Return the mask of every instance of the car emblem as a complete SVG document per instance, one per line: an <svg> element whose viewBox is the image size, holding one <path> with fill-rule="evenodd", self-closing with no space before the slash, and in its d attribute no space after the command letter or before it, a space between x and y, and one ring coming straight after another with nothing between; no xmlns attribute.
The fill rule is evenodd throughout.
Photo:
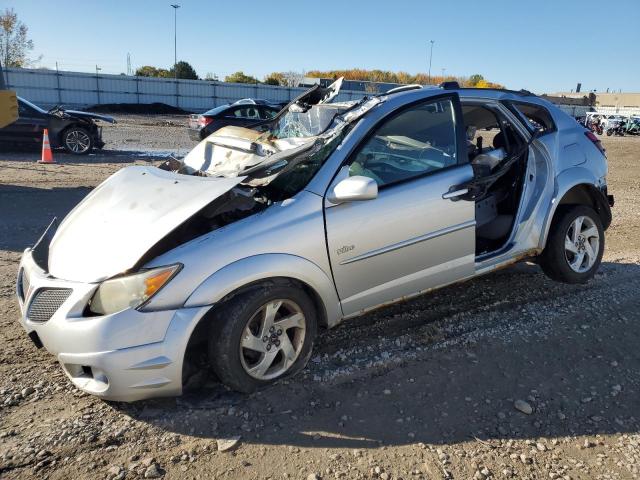
<svg viewBox="0 0 640 480"><path fill-rule="evenodd" d="M345 245L336 250L337 255L341 255L355 249L355 246L353 245Z"/></svg>

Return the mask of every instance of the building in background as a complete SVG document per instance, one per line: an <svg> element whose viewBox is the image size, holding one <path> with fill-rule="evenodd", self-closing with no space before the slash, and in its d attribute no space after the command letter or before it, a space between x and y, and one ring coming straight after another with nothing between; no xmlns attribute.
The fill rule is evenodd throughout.
<svg viewBox="0 0 640 480"><path fill-rule="evenodd" d="M594 92L595 98L592 104L594 110L606 114L636 115L640 114L640 93L612 93L606 92L602 93ZM570 105L575 101L579 101L586 98L585 92L578 93L572 92L559 92L551 94L547 98L554 103L561 105Z"/></svg>

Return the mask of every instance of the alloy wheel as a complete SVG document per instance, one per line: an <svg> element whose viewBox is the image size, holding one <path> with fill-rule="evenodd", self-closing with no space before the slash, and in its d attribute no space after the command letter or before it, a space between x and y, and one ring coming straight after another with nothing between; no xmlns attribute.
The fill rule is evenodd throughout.
<svg viewBox="0 0 640 480"><path fill-rule="evenodd" d="M69 131L66 135L65 139L66 147L74 153L83 153L87 151L91 143L91 140L88 134L81 130L74 129Z"/></svg>
<svg viewBox="0 0 640 480"><path fill-rule="evenodd" d="M571 269L578 273L583 273L591 269L597 260L600 246L600 238L599 233L594 221L589 216L577 216L570 225L565 236L565 257Z"/></svg>
<svg viewBox="0 0 640 480"><path fill-rule="evenodd" d="M298 358L303 347L306 334L306 320L301 308L294 302L290 300L278 299L265 304L251 317L244 330L240 343L240 356L242 367L252 377L259 380L269 380L277 378L288 371Z"/></svg>

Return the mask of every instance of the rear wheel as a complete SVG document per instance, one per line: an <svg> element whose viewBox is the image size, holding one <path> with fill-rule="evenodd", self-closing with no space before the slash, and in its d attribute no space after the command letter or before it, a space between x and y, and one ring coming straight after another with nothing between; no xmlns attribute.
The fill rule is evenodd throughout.
<svg viewBox="0 0 640 480"><path fill-rule="evenodd" d="M310 357L317 327L317 317L313 303L305 292L293 284L277 284L267 283L256 287L231 299L217 311L213 320L209 340L209 358L211 366L221 381L233 389L243 392L251 392L264 385L294 374L303 368Z"/></svg>
<svg viewBox="0 0 640 480"><path fill-rule="evenodd" d="M604 249L604 232L599 215L590 207L583 205L568 205L559 207L548 237L547 244L541 256L540 264L544 272L552 279L566 283L585 283L594 276L601 262Z"/></svg>
<svg viewBox="0 0 640 480"><path fill-rule="evenodd" d="M77 155L87 154L93 149L93 140L89 131L84 128L77 126L71 126L63 132L62 144L68 152Z"/></svg>

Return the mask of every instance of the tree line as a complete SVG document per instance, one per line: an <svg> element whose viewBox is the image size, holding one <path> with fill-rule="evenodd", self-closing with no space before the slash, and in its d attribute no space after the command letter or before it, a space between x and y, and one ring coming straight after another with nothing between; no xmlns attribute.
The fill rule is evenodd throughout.
<svg viewBox="0 0 640 480"><path fill-rule="evenodd" d="M348 80L383 83L434 85L447 81L457 81L462 87L493 88L504 88L503 85L486 80L480 73L468 76L438 75L429 76L425 73L410 74L402 71L398 72L360 69L353 69L323 71L314 70L303 73L290 71L286 72L273 72L267 75L261 80L254 76L246 74L242 71L238 71L224 77L224 82L252 84L261 84L290 87L298 87L303 81L305 77L335 79L342 77ZM137 76L172 78L176 77L174 68L169 70L148 66L142 66L135 71ZM177 64L177 78L190 79L195 79L199 78L191 65L186 62L182 61ZM204 80L219 80L215 75L208 73ZM367 87L373 93L377 91L377 85L371 85Z"/></svg>

